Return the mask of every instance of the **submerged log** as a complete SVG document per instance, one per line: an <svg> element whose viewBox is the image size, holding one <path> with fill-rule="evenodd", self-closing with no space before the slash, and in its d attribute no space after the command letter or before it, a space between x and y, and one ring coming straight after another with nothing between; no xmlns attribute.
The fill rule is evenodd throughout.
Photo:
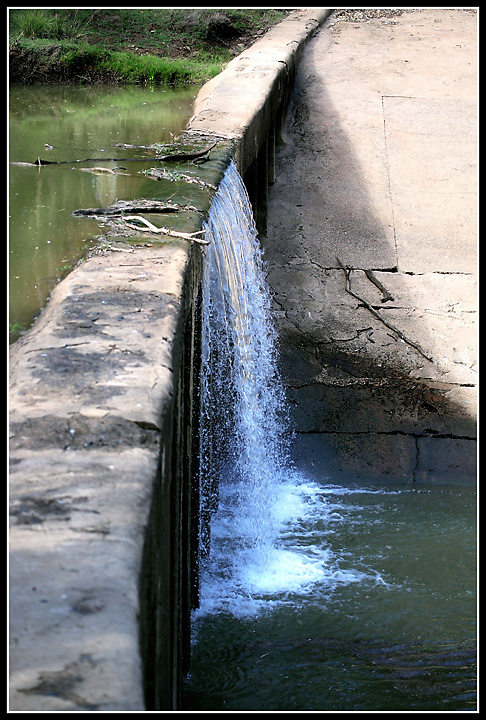
<svg viewBox="0 0 486 720"><path fill-rule="evenodd" d="M95 215L102 216L119 216L128 213L174 213L178 212L182 209L188 209L195 210L195 208L181 208L180 206L166 203L161 201L140 199L132 201L119 200L104 208L89 208L74 210L72 216L91 216Z"/></svg>
<svg viewBox="0 0 486 720"><path fill-rule="evenodd" d="M54 165L71 164L75 164L90 162L129 162L133 161L138 162L169 161L189 161L206 157L210 151L218 143L216 142L201 151L189 153L179 153L163 155L159 155L149 158L109 158L105 157L99 158L88 158L75 160L61 161L52 161L44 160L39 157L34 163L11 163L16 164L39 166Z"/></svg>
<svg viewBox="0 0 486 720"><path fill-rule="evenodd" d="M87 172L95 174L102 174L119 175L130 176L130 173L122 172L120 168L114 168L114 169L95 166L94 167L84 168L80 168L81 171Z"/></svg>
<svg viewBox="0 0 486 720"><path fill-rule="evenodd" d="M161 156L157 156L157 160L168 161L188 161L202 158L208 154L217 144L217 141L204 150L197 152L189 153L169 154Z"/></svg>

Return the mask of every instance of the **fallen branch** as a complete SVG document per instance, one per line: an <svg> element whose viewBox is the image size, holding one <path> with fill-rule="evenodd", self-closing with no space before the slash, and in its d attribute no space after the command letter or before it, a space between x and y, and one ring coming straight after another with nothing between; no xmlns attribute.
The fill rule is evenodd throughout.
<svg viewBox="0 0 486 720"><path fill-rule="evenodd" d="M139 231L150 232L156 234L162 234L187 240L205 245L209 244L209 241L195 237L204 233L206 231L203 230L192 233L184 233L168 229L169 228L158 228L143 217L135 215L129 215L122 218L126 226L132 229ZM129 220L133 220L145 224L146 227L141 227L132 223L126 222Z"/></svg>
<svg viewBox="0 0 486 720"><path fill-rule="evenodd" d="M139 212L148 213L175 213L185 209L196 210L192 207L183 207L166 203L161 201L138 199L140 200L130 201L119 200L104 208L89 208L74 210L72 216L119 216L127 213L135 213Z"/></svg>
<svg viewBox="0 0 486 720"><path fill-rule="evenodd" d="M393 301L394 297L390 293L384 286L376 277L371 270L364 270L365 273L369 280L382 292L383 296L381 302Z"/></svg>
<svg viewBox="0 0 486 720"><path fill-rule="evenodd" d="M217 143L216 142L203 150L192 153L184 153L170 154L148 158L88 158L76 160L60 161L50 161L44 160L39 157L34 163L20 163L14 162L11 164L17 164L39 166L51 165L70 164L92 162L129 162L133 161L138 162L169 161L189 161L197 159L203 159Z"/></svg>
<svg viewBox="0 0 486 720"><path fill-rule="evenodd" d="M345 276L345 290L352 296L364 305L371 313L375 317L387 327L399 336L402 340L415 349L429 362L433 362L433 358L427 356L418 344L406 337L404 333L383 318L375 308L363 298L351 290L350 279L350 269L345 267L338 257L335 258L344 272Z"/></svg>

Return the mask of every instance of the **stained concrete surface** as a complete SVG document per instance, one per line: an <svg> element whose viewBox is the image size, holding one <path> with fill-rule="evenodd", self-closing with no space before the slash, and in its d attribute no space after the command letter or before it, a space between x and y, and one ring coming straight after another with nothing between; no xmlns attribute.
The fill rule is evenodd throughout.
<svg viewBox="0 0 486 720"><path fill-rule="evenodd" d="M160 469L162 415L175 392L181 308L191 252L185 243L176 241L157 247L143 247L131 253L102 252L81 265L54 289L49 305L29 333L12 346L10 362L10 706L10 710L140 710L144 708L142 668L139 645L139 584L142 554L154 484Z"/></svg>
<svg viewBox="0 0 486 720"><path fill-rule="evenodd" d="M421 9L353 23L333 15L307 46L301 60L277 162L276 180L269 192L266 237L262 238L280 343L282 375L287 388L296 435L294 450L297 462L320 479L399 482L403 484L472 483L476 482L477 302L477 14L457 9ZM370 281L364 270L372 270L391 298Z"/></svg>

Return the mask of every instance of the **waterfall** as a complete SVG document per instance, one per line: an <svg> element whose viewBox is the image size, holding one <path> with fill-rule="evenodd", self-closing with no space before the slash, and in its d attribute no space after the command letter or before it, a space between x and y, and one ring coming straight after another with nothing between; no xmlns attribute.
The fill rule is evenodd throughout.
<svg viewBox="0 0 486 720"><path fill-rule="evenodd" d="M261 252L246 190L235 166L232 162L214 199L206 235L210 242L206 256L203 297L204 317L203 329L202 436L201 457L202 473L201 486L204 505L211 513L218 505L218 488L232 494L238 510L239 525L245 524L246 543L264 546L272 532L271 517L264 520L258 510L258 503L264 509L271 507L275 489L274 485L286 463L282 413L284 407L283 394L276 370L276 338L270 315L270 298L264 276Z"/></svg>
<svg viewBox="0 0 486 720"><path fill-rule="evenodd" d="M203 288L200 479L201 509L201 609L211 611L216 607L235 612L259 609L273 595L321 576L325 551L309 557L283 546L283 539L293 519L306 513L304 504L315 491L299 481L288 460L288 434L284 394L277 370L277 339L270 312L270 297L265 278L263 260L247 192L235 165L231 162L214 198L207 223Z"/></svg>
<svg viewBox="0 0 486 720"><path fill-rule="evenodd" d="M357 583L386 584L380 574L368 567L354 567L331 550L329 539L344 520L347 506L340 499L350 491L327 483L325 478L318 484L296 470L290 461L290 434L283 387L277 369L277 338L271 315L271 299L265 277L263 257L246 189L235 165L231 162L213 200L205 230L209 244L204 247L200 449L200 603L193 619L221 613L239 617L253 616L285 605L300 607L314 597L320 603L339 586Z"/></svg>

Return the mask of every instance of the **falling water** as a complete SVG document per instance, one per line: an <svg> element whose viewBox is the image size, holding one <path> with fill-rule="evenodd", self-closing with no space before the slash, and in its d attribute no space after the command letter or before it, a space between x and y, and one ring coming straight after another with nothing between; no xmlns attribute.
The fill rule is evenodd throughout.
<svg viewBox="0 0 486 720"><path fill-rule="evenodd" d="M263 553L272 541L276 531L275 502L285 462L281 417L282 395L275 368L275 333L270 319L269 295L265 282L260 248L246 190L235 166L231 163L214 199L206 235L210 240L206 258L204 289L203 367L201 469L202 504L206 513L213 515L211 532L213 545L218 542L218 535L226 525L242 553ZM211 540L209 536L203 540L207 554ZM219 551L214 547L210 555L214 556Z"/></svg>
<svg viewBox="0 0 486 720"><path fill-rule="evenodd" d="M234 506L246 544L252 546L265 546L275 529L267 516L263 523L262 510L272 507L276 483L285 464L280 411L282 405L282 395L275 369L275 336L270 317L268 291L265 284L260 248L246 191L233 162L227 172L213 203L207 235L210 239L205 268L204 297L205 317L203 359L203 396L202 487L207 507L216 509L218 490L226 494L225 509L228 502Z"/></svg>
<svg viewBox="0 0 486 720"><path fill-rule="evenodd" d="M204 309L201 445L202 551L201 612L223 609L236 615L254 612L288 596L289 591L304 591L331 570L327 548L315 548L307 541L296 543L295 521L314 512L322 519L323 490L303 481L292 467L288 456L289 434L285 413L285 401L277 370L276 334L271 320L269 292L265 280L263 259L247 193L235 165L231 163L213 201L206 231L209 244L206 249L203 305Z"/></svg>

